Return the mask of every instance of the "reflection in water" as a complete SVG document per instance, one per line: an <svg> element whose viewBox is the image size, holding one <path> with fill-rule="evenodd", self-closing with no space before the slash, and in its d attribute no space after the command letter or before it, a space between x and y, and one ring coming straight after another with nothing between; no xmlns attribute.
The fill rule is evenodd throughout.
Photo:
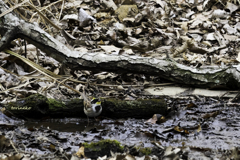
<svg viewBox="0 0 240 160"><path fill-rule="evenodd" d="M84 119L70 118L67 118L63 119L53 119L42 121L26 121L24 125L28 128L44 128L54 130L56 130L60 132L76 132L76 131L80 132L84 131L87 125L87 121ZM94 124L95 123L90 123L89 126L93 126Z"/></svg>

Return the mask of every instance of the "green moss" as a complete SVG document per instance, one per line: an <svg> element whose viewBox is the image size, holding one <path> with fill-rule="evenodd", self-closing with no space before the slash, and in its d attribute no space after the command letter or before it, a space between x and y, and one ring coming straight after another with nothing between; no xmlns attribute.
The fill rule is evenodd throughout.
<svg viewBox="0 0 240 160"><path fill-rule="evenodd" d="M124 105L125 102L126 104L126 102L118 100L119 99L114 98L111 98L107 99L109 103L110 102L113 104L115 104L113 105L117 107L115 108L122 108L120 107Z"/></svg>
<svg viewBox="0 0 240 160"><path fill-rule="evenodd" d="M151 148L145 147L147 148L142 148L138 151L145 155L150 155L151 153Z"/></svg>
<svg viewBox="0 0 240 160"><path fill-rule="evenodd" d="M45 102L46 100L47 99L43 96L39 94L34 94L29 96L25 98L24 98L21 100L14 102L9 103L8 108L10 109L12 107L32 107L39 103L40 102Z"/></svg>
<svg viewBox="0 0 240 160"><path fill-rule="evenodd" d="M163 101L165 100L159 99L151 99L149 100L139 99L135 101L124 101L112 98L108 98L107 101L112 103L113 105L114 103L115 108L122 108L123 106L126 107L126 105L129 109L136 108L145 108L144 104L148 104L152 106L153 105L158 105L166 102Z"/></svg>
<svg viewBox="0 0 240 160"><path fill-rule="evenodd" d="M60 108L58 107L64 108L65 106L63 103L54 99L49 98L47 102L49 106L49 109L54 110L54 108Z"/></svg>
<svg viewBox="0 0 240 160"><path fill-rule="evenodd" d="M107 140L102 140L98 142L93 142L89 144L87 143L83 143L83 146L86 148L90 149L94 151L100 151L102 149L109 147L111 144L111 146L115 146L115 147L120 149L122 152L124 147L116 140L112 140L106 139Z"/></svg>

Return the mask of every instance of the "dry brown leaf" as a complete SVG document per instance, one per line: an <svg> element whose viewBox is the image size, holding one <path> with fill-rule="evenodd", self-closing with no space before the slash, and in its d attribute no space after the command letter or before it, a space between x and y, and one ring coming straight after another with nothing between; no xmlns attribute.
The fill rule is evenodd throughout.
<svg viewBox="0 0 240 160"><path fill-rule="evenodd" d="M9 139L7 139L4 135L0 135L0 151L4 150L6 147L10 146L10 142Z"/></svg>
<svg viewBox="0 0 240 160"><path fill-rule="evenodd" d="M22 156L24 155L18 154L10 156L9 156L3 159L0 160L20 160L24 157Z"/></svg>
<svg viewBox="0 0 240 160"><path fill-rule="evenodd" d="M77 156L81 158L82 157L86 158L84 151L84 147L82 145L76 153Z"/></svg>
<svg viewBox="0 0 240 160"><path fill-rule="evenodd" d="M189 134L189 131L178 126L176 126L175 125L174 130L181 133Z"/></svg>
<svg viewBox="0 0 240 160"><path fill-rule="evenodd" d="M203 119L207 119L213 117L213 118L217 116L220 112L221 111L216 111L211 113L207 113L201 117L205 118Z"/></svg>
<svg viewBox="0 0 240 160"><path fill-rule="evenodd" d="M201 132L202 130L200 123L198 126L197 132Z"/></svg>
<svg viewBox="0 0 240 160"><path fill-rule="evenodd" d="M199 106L195 105L197 104L191 103L187 105L185 109L197 108Z"/></svg>
<svg viewBox="0 0 240 160"><path fill-rule="evenodd" d="M129 16L133 17L137 15L138 13L138 7L135 5L121 5L116 11L115 9L115 14L117 15L119 20L121 21L119 22L123 22L123 19L128 17Z"/></svg>

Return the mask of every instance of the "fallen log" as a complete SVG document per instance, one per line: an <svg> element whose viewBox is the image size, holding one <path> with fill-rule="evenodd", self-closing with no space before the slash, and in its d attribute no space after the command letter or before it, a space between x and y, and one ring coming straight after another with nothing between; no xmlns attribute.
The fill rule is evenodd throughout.
<svg viewBox="0 0 240 160"><path fill-rule="evenodd" d="M5 107L6 109L4 113L13 115L17 117L24 118L38 118L36 119L47 117L53 118L74 117L86 117L83 111L83 99L75 99L64 101L47 98L44 96L39 94L35 94L26 98L9 103ZM161 114L163 115L167 113L167 105L163 99L142 99L127 101L118 99L108 98L101 98L103 110L101 116L112 118L147 118L152 117L153 114Z"/></svg>

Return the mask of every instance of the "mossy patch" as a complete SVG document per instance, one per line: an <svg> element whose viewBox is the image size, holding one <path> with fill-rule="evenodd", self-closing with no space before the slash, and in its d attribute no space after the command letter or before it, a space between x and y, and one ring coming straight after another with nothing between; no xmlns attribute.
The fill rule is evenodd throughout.
<svg viewBox="0 0 240 160"><path fill-rule="evenodd" d="M145 147L147 148L142 148L138 151L145 155L150 155L152 152L151 148Z"/></svg>
<svg viewBox="0 0 240 160"><path fill-rule="evenodd" d="M84 145L85 149L89 149L93 151L99 151L103 149L109 148L111 145L111 147L115 147L122 151L123 151L123 147L117 140L113 140L105 139L107 140L102 140L98 142L93 142L89 144L87 143L83 143L83 147Z"/></svg>
<svg viewBox="0 0 240 160"><path fill-rule="evenodd" d="M112 140L106 139L108 140L102 140L98 142L93 142L89 144L87 143L83 143L84 149L85 147L84 152L86 157L90 157L94 159L97 159L99 157L106 156L104 155L111 156L111 151L115 153L115 152L122 153L123 151L123 146L116 140Z"/></svg>
<svg viewBox="0 0 240 160"><path fill-rule="evenodd" d="M47 102L49 106L50 111L51 110L54 110L54 108L64 108L65 106L63 103L57 100L49 98Z"/></svg>

